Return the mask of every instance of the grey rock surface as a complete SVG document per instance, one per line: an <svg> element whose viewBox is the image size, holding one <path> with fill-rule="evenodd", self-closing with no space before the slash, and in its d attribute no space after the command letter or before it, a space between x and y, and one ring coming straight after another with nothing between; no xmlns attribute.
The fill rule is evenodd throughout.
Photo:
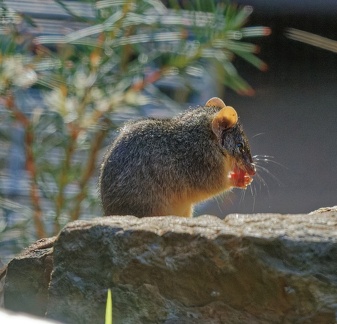
<svg viewBox="0 0 337 324"><path fill-rule="evenodd" d="M252 215L231 214L222 220L213 216L204 216L190 219L171 217L136 218L132 216L118 216L99 218L88 221L78 221L68 224L61 232L54 244L53 261L53 270L48 290L49 296L48 304L41 305L40 313L47 311L47 316L65 323L99 323L104 321L105 304L108 287L112 289L114 323L292 323L335 323L337 310L337 208L330 208L303 215L258 214ZM17 262L22 262L21 271L32 271L27 262L21 257ZM8 266L5 288L10 286L10 271L19 271Z"/></svg>
<svg viewBox="0 0 337 324"><path fill-rule="evenodd" d="M51 237L53 238L44 239L37 241L10 262L5 270L6 274L3 290L5 308L13 311L24 312L39 316L44 316L48 298L48 287L53 264L52 265L53 260L52 255L53 249L52 247L56 237Z"/></svg>
<svg viewBox="0 0 337 324"><path fill-rule="evenodd" d="M208 216L192 219L172 217L147 218L139 219L131 216L100 218L90 221L80 221L69 224L61 233L55 245L54 256L54 268L49 293L48 316L69 323L94 323L103 318L107 289L112 287L114 323L293 323L297 322L314 323L335 323L337 307L337 210L307 215L286 215L268 214L246 215L230 215L223 221L215 217Z"/></svg>

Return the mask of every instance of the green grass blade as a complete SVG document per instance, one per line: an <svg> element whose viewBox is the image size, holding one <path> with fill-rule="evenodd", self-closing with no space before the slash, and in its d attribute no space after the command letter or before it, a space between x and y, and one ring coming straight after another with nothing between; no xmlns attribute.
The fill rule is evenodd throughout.
<svg viewBox="0 0 337 324"><path fill-rule="evenodd" d="M112 318L113 314L113 312L112 307L113 309L112 302L112 298L111 289L108 289L107 296L106 308L105 317L105 324L112 324L113 322Z"/></svg>

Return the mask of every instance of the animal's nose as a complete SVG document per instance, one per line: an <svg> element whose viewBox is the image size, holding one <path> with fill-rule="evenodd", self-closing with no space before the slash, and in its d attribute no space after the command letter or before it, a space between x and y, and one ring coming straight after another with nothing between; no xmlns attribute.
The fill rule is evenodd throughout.
<svg viewBox="0 0 337 324"><path fill-rule="evenodd" d="M246 166L247 172L250 176L254 176L256 173L256 168L254 163L251 163Z"/></svg>

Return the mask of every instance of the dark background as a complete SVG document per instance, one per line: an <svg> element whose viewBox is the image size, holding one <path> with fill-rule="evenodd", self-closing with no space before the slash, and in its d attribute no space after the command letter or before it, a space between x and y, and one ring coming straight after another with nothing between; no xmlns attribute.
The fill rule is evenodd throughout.
<svg viewBox="0 0 337 324"><path fill-rule="evenodd" d="M252 85L256 92L254 97L242 97L229 90L225 92L224 101L237 109L250 142L253 155L268 155L275 163L257 162L267 170L259 170L251 187L244 191L236 189L231 193L221 197L212 202L202 204L197 210L197 214L208 213L223 216L229 213L271 212L280 213L306 213L325 206L337 205L337 54L289 39L285 35L286 29L291 27L317 34L337 41L337 3L333 1L299 1L295 3L288 1L262 1L246 0L239 3L254 5L254 11L249 22L250 26L259 25L272 27L272 33L268 38L253 40L262 47L259 56L269 65L268 72L260 72L238 59L235 64L242 76Z"/></svg>

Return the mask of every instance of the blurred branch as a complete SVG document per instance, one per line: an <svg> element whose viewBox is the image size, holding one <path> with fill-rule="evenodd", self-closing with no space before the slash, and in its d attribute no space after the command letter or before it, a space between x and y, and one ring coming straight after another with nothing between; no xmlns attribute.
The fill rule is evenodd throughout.
<svg viewBox="0 0 337 324"><path fill-rule="evenodd" d="M59 219L65 206L65 189L69 182L69 173L71 166L73 156L76 151L76 145L77 139L79 132L78 128L74 125L70 124L69 127L69 139L66 146L65 153L65 157L63 162L60 167L59 177L58 182L58 192L55 198L55 209L54 228L56 234L60 231L60 223Z"/></svg>
<svg viewBox="0 0 337 324"><path fill-rule="evenodd" d="M12 93L8 93L6 97L2 98L5 108L9 110L13 115L15 119L21 123L24 128L25 132L25 142L26 164L26 168L30 176L30 197L33 209L33 217L35 225L36 232L37 238L42 238L46 237L46 233L43 222L42 211L39 193L37 172L34 155L33 149L34 141L34 135L33 128L29 119L16 107L14 99Z"/></svg>
<svg viewBox="0 0 337 324"><path fill-rule="evenodd" d="M285 35L289 38L293 40L305 43L319 48L327 50L332 52L337 53L337 41L315 34L308 32L292 28L288 28L286 31Z"/></svg>
<svg viewBox="0 0 337 324"><path fill-rule="evenodd" d="M87 197L87 193L89 182L92 176L96 169L96 163L98 156L99 151L109 129L106 127L97 132L93 138L91 147L88 155L88 159L82 172L79 182L79 190L74 200L75 201L73 209L69 218L73 221L79 219L81 210L81 204L83 200Z"/></svg>

